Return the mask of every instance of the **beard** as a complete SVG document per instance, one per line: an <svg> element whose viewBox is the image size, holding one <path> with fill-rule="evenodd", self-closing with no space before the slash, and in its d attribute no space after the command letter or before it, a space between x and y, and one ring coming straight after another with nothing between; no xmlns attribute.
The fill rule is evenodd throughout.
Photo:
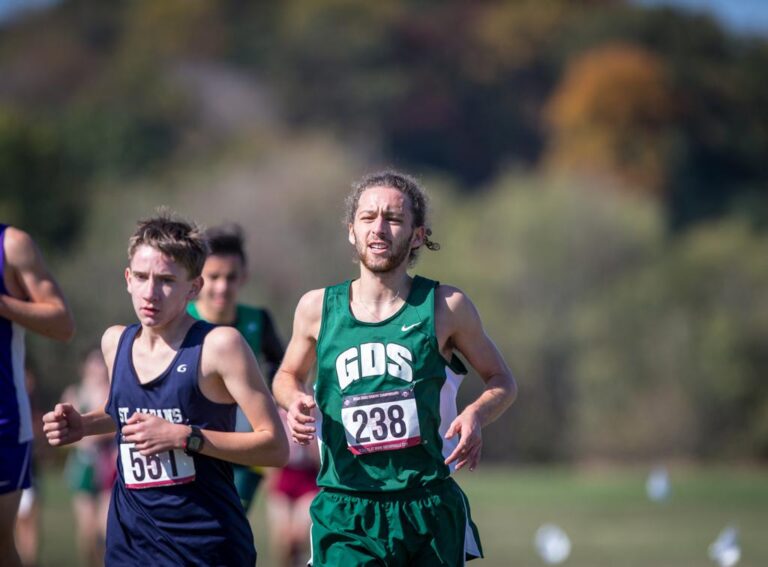
<svg viewBox="0 0 768 567"><path fill-rule="evenodd" d="M410 244L413 233L398 243L391 241L388 255L381 256L370 254L366 243L360 244L356 246L359 261L370 271L374 273L385 273L393 270L399 267L409 258L411 250Z"/></svg>

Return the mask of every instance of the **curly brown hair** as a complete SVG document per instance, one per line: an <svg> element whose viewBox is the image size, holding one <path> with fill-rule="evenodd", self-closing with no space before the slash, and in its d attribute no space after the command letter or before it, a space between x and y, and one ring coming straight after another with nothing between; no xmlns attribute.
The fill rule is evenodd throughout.
<svg viewBox="0 0 768 567"><path fill-rule="evenodd" d="M425 192L414 177L394 170L386 170L366 175L361 179L353 184L351 191L345 200L345 212L344 221L347 226L353 224L361 195L365 190L375 187L385 187L395 189L408 196L412 212L414 228L425 227L425 237L424 244L429 250L436 251L440 249L440 244L430 239L432 231L428 223L428 198ZM417 259L419 248L412 248L409 257L409 262L412 266Z"/></svg>

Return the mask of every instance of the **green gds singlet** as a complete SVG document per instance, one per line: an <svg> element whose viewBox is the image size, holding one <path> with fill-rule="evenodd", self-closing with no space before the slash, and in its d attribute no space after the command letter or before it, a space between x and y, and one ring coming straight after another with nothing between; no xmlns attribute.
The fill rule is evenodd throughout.
<svg viewBox="0 0 768 567"><path fill-rule="evenodd" d="M441 355L435 333L435 292L438 282L416 276L405 304L398 312L384 321L372 323L358 321L352 314L349 303L350 280L325 289L322 319L317 345L317 378L315 384L315 398L319 410L318 429L321 457L318 485L325 488L369 492L387 492L422 486L435 480L449 478L451 469L443 463L458 442L457 437L447 442L443 437L456 414L456 392L466 369L456 356L449 362Z"/></svg>

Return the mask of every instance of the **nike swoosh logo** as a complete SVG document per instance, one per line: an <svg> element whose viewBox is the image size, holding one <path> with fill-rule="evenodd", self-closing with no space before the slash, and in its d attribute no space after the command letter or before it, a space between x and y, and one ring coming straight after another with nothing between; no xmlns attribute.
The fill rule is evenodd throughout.
<svg viewBox="0 0 768 567"><path fill-rule="evenodd" d="M407 326L405 325L402 326L401 329L402 332L405 332L422 324L421 320L420 322L415 323Z"/></svg>

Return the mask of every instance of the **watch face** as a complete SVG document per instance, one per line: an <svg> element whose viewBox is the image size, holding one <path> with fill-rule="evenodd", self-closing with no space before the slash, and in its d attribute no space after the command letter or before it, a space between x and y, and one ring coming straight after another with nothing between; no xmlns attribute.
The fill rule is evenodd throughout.
<svg viewBox="0 0 768 567"><path fill-rule="evenodd" d="M201 449L202 445L202 439L197 436L191 436L188 440L187 446L187 450L191 452L197 452Z"/></svg>

